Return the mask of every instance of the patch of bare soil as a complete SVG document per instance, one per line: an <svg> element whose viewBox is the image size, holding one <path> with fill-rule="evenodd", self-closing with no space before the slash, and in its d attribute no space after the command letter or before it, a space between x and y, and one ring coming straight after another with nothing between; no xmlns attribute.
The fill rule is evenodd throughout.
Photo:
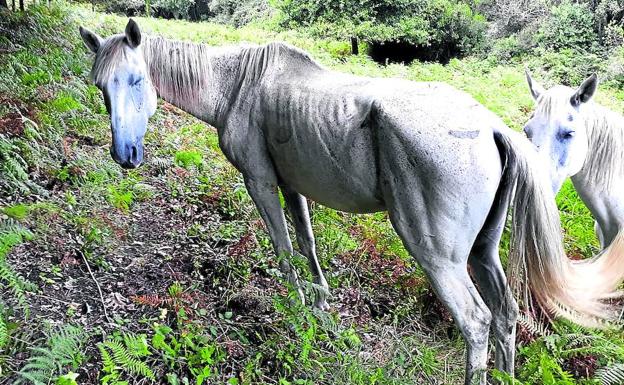
<svg viewBox="0 0 624 385"><path fill-rule="evenodd" d="M176 311L183 307L190 321L196 320L208 325L219 324L219 313L231 311L239 325L260 329L273 318L271 300L272 295L283 290L274 278L270 277L261 269L253 269L249 282L233 295L227 286L234 278L229 276L228 262L231 257L246 258L252 250L251 243L255 242L252 233L233 243L214 240L208 235L188 236L191 226L205 226L221 222L223 218L206 205L198 206L170 196L165 186L152 185L161 190L149 202L139 203L130 213L97 211L96 216L111 229L110 244L87 253L89 241L79 236L75 228L68 228L60 215L52 214L40 219L48 222L49 230L46 236L17 247L10 257L11 267L41 288L30 296L31 321L47 320L54 325L66 322L82 325L88 330L106 333L120 328L135 332L145 332L150 326L146 321L174 322ZM98 370L96 345L91 343L87 353L91 358L90 363L82 368L81 383L97 383ZM186 289L174 304L167 290L175 281ZM101 341L101 334L97 334L93 342ZM233 344L224 337L223 343ZM103 294L100 298L98 284Z"/></svg>
<svg viewBox="0 0 624 385"><path fill-rule="evenodd" d="M17 137L22 135L24 130L24 124L21 115L15 112L11 112L1 117L0 118L0 134L4 134L10 137Z"/></svg>

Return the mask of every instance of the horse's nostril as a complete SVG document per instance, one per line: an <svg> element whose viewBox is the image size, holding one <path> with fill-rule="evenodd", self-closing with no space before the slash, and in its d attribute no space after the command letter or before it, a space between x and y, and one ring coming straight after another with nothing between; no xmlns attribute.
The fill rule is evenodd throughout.
<svg viewBox="0 0 624 385"><path fill-rule="evenodd" d="M132 150L131 159L133 162L137 160L138 156L138 150L136 145L134 145L133 147L132 145Z"/></svg>

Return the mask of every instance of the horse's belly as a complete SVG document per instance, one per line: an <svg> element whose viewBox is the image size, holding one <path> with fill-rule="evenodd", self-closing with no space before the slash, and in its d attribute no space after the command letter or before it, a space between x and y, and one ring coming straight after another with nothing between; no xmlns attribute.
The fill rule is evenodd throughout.
<svg viewBox="0 0 624 385"><path fill-rule="evenodd" d="M283 182L299 193L314 201L331 208L347 212L362 213L380 211L386 209L379 192L377 168L372 148L362 141L356 140L348 146L342 146L333 143L331 148L315 138L308 138L309 140L294 140L283 143L271 141L269 145L272 158L279 175Z"/></svg>

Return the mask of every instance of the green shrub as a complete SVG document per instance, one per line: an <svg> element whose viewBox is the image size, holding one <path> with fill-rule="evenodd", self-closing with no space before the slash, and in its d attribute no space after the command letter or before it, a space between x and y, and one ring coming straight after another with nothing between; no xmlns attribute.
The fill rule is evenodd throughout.
<svg viewBox="0 0 624 385"><path fill-rule="evenodd" d="M610 53L616 50L624 45L624 25L613 23L609 23L605 28L603 32L602 41L604 47L606 51Z"/></svg>
<svg viewBox="0 0 624 385"><path fill-rule="evenodd" d="M231 24L237 27L248 24L253 21L266 18L271 14L272 10L267 0L213 0L208 2L210 11L213 15L211 19L216 22Z"/></svg>
<svg viewBox="0 0 624 385"><path fill-rule="evenodd" d="M157 9L160 14L164 14L165 16L172 17L176 19L187 18L189 17L189 12L190 8L195 2L195 0L154 0L151 5L152 7Z"/></svg>
<svg viewBox="0 0 624 385"><path fill-rule="evenodd" d="M490 57L494 59L500 63L509 63L514 59L528 52L527 48L521 44L517 36L513 35L511 36L494 40L490 52Z"/></svg>
<svg viewBox="0 0 624 385"><path fill-rule="evenodd" d="M602 72L606 64L604 60L596 54L585 51L574 50L569 48L560 51L556 51L540 48L535 51L535 55L532 60L536 67L541 67L546 71L553 82L576 87L588 76L594 73Z"/></svg>
<svg viewBox="0 0 624 385"><path fill-rule="evenodd" d="M484 39L486 24L484 18L473 9L472 2L453 0L405 0L401 1L381 0L333 0L322 2L314 0L276 0L275 5L280 11L280 25L285 28L304 28L316 36L335 38L343 40L354 37L370 42L401 41L435 50L452 50L462 54L470 53L480 46Z"/></svg>
<svg viewBox="0 0 624 385"><path fill-rule="evenodd" d="M594 29L595 21L593 13L588 9L587 5L579 3L572 3L567 0L553 8L550 16L542 26L537 36L537 40L540 46L548 49L561 50L567 49L586 50L590 50L597 41L597 35Z"/></svg>
<svg viewBox="0 0 624 385"><path fill-rule="evenodd" d="M121 13L127 14L128 13L133 13L140 10L143 11L145 8L145 0L111 0L105 1L99 0L103 5L104 9L108 12ZM152 0L152 6L155 2Z"/></svg>

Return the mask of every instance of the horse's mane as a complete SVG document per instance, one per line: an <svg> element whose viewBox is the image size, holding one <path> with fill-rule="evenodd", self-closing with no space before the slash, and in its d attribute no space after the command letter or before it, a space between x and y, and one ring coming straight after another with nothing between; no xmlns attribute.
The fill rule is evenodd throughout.
<svg viewBox="0 0 624 385"><path fill-rule="evenodd" d="M256 83L272 68L276 67L281 59L295 59L298 63L317 68L321 67L307 53L285 43L275 42L259 46L254 45L222 47L215 47L200 43L172 40L160 37L153 37L144 35L142 43L139 47L142 51L152 82L156 87L160 96L172 103L191 111L197 111L201 106L201 96L210 85L213 74L214 59L218 56L231 55L233 62L230 77L236 82L235 87ZM105 41L98 52L91 74L96 85L106 83L118 64L125 58L127 45L123 34L113 36Z"/></svg>
<svg viewBox="0 0 624 385"><path fill-rule="evenodd" d="M614 181L624 179L624 117L591 101L582 106L582 115L588 138L588 152L581 173L585 174L598 188L608 191ZM538 102L538 111L549 117L554 113L565 103L569 103L569 98L549 93L542 96ZM573 90L569 88L568 94L572 95Z"/></svg>
<svg viewBox="0 0 624 385"><path fill-rule="evenodd" d="M186 107L194 110L199 106L201 93L207 87L212 76L212 64L210 56L210 46L188 42L171 40L160 37L146 37L142 45L145 61L150 72L150 76L158 91L159 95L173 104Z"/></svg>

